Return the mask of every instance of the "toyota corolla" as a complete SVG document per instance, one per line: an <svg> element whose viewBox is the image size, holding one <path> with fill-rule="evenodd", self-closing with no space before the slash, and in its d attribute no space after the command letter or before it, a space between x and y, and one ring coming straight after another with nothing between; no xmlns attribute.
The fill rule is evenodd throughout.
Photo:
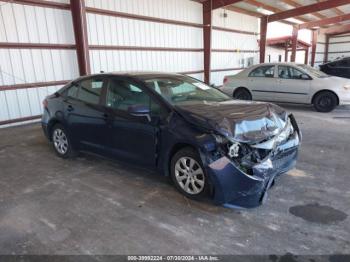
<svg viewBox="0 0 350 262"><path fill-rule="evenodd" d="M208 195L218 204L252 207L260 205L266 197L266 192L274 183L277 177L295 166L301 135L294 117L281 108L271 103L253 102L235 100L218 90L190 77L177 74L153 73L105 73L80 78L73 81L43 101L44 109L42 120L42 126L45 134L52 143L57 155L63 158L73 157L79 151L89 151L159 171L163 175L170 176L176 188L185 196L197 199Z"/></svg>

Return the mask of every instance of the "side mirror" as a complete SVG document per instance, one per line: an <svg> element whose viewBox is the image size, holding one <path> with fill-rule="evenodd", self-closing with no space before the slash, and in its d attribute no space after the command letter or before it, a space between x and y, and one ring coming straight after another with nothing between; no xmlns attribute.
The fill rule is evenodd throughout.
<svg viewBox="0 0 350 262"><path fill-rule="evenodd" d="M306 74L302 74L300 77L300 79L305 80L310 80L310 77Z"/></svg>
<svg viewBox="0 0 350 262"><path fill-rule="evenodd" d="M147 117L147 118L149 122L151 121L150 112L150 108L148 106L142 105L131 105L133 106L129 106L128 109L129 114L135 116L143 116Z"/></svg>

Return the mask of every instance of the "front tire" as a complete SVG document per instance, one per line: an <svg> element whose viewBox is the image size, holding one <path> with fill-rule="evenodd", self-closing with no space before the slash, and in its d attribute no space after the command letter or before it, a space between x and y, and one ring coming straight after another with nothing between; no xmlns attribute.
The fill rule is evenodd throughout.
<svg viewBox="0 0 350 262"><path fill-rule="evenodd" d="M331 112L337 105L338 98L337 97L334 93L328 91L324 91L317 94L316 95L313 100L313 104L316 111L321 112Z"/></svg>
<svg viewBox="0 0 350 262"><path fill-rule="evenodd" d="M233 97L234 98L240 100L252 100L252 96L250 92L245 88L239 88L234 92Z"/></svg>
<svg viewBox="0 0 350 262"><path fill-rule="evenodd" d="M204 169L200 158L198 154L194 149L188 147L178 151L172 158L171 163L171 177L174 184L177 189L184 195L190 198L194 199L198 199L202 198L207 195L209 186L209 181Z"/></svg>
<svg viewBox="0 0 350 262"><path fill-rule="evenodd" d="M73 149L70 138L69 138L68 134L65 129L61 124L56 124L52 129L51 135L51 139L52 139L54 149L57 155L62 158L70 158L76 156L77 152Z"/></svg>

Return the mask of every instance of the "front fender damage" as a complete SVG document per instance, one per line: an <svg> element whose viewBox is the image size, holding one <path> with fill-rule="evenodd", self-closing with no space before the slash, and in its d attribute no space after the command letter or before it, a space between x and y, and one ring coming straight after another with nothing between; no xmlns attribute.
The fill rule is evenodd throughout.
<svg viewBox="0 0 350 262"><path fill-rule="evenodd" d="M219 205L224 205L228 207L236 206L249 208L250 207L255 207L263 203L266 198L266 192L273 184L277 177L291 169L295 166L298 153L298 148L301 135L299 130L296 127L293 134L285 141L277 146L261 161L252 166L249 173L240 166L228 155L223 155L219 158L210 162L207 166L207 173L214 189L213 196L214 202Z"/></svg>

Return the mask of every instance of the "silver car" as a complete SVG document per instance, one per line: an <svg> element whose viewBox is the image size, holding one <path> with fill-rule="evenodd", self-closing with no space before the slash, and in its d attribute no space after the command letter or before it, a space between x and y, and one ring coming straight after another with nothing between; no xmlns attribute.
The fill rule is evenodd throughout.
<svg viewBox="0 0 350 262"><path fill-rule="evenodd" d="M315 109L320 112L328 112L333 110L337 105L344 104L350 104L350 80L343 78L328 75L307 65L292 63L266 63L252 66L235 75L225 77L223 85L220 89L229 95L237 99L246 100L254 100L278 102L300 103L305 104L313 104Z"/></svg>

